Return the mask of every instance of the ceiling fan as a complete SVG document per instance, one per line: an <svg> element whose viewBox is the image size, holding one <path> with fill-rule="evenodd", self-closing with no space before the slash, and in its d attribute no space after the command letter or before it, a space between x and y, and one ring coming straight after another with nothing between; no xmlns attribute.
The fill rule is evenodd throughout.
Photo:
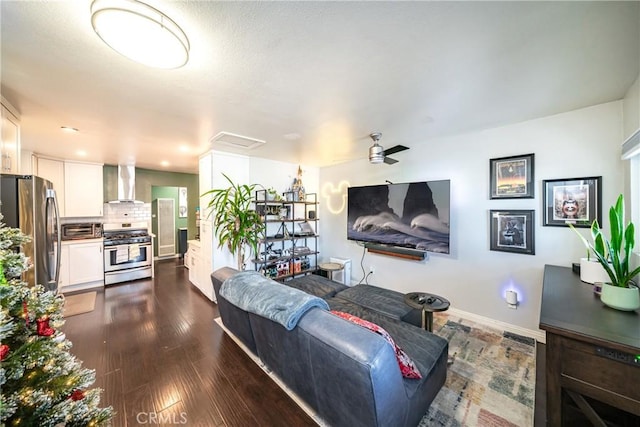
<svg viewBox="0 0 640 427"><path fill-rule="evenodd" d="M403 151L407 150L410 148L402 145L397 145L390 148L386 150L378 143L382 135L380 132L376 132L369 135L374 142L374 143L369 149L369 159L370 163L375 164L381 163L383 162L390 165L398 162L399 161L386 156L393 154Z"/></svg>

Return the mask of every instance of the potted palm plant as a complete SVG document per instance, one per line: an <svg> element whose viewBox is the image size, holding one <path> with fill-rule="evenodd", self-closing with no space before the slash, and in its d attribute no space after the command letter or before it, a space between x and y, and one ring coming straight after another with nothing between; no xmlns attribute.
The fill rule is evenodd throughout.
<svg viewBox="0 0 640 427"><path fill-rule="evenodd" d="M259 242L263 238L264 230L260 215L252 208L253 194L256 184L247 185L234 183L227 175L222 174L229 183L229 187L222 189L212 189L202 194L212 196L208 206L211 210L209 215L213 215L213 222L214 234L218 241L218 247L227 246L232 255L237 256L238 270L244 270L245 264L247 247L256 254Z"/></svg>
<svg viewBox="0 0 640 427"><path fill-rule="evenodd" d="M591 229L592 242L587 241L584 237L580 236L586 246L595 256L607 275L610 281L602 284L601 301L606 305L613 308L626 311L632 311L640 308L640 292L637 285L633 280L636 275L640 274L640 267L633 269L630 263L631 254L635 245L635 230L634 225L631 221L625 226L624 198L621 194L614 205L609 209L610 233L610 240L605 237L596 219L592 224Z"/></svg>

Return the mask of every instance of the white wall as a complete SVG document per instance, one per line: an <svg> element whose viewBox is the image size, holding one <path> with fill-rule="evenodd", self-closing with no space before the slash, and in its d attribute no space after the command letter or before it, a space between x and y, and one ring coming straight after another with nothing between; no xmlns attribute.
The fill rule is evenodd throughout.
<svg viewBox="0 0 640 427"><path fill-rule="evenodd" d="M258 183L266 188L273 187L279 194L290 188L293 183L293 180L297 175L299 165L291 163L252 157L250 159L250 183ZM319 173L319 168L301 165L303 184L307 193L314 193L318 191Z"/></svg>
<svg viewBox="0 0 640 427"><path fill-rule="evenodd" d="M397 182L451 179L451 255L430 254L426 262L418 262L367 253L364 258L365 269L374 264L375 272L368 283L404 292L427 291L447 297L454 308L534 331L538 330L544 264L569 266L585 252L582 243L568 227L541 227L542 180L594 176L603 176L603 217L623 188L622 163L620 159L620 142L622 138L622 100L553 116L468 134L430 140L400 141L411 147L410 151L394 155L401 162L393 166L368 164L365 147L361 160L320 169L320 244L322 257L336 256L353 259L352 278L358 281L363 275L359 265L364 249L346 239L346 186L351 185L381 184L386 180ZM489 209L535 209L535 256L489 251ZM489 200L489 158L535 153L535 199L505 200ZM520 302L517 310L509 309L504 300L505 291L512 286L518 291Z"/></svg>
<svg viewBox="0 0 640 427"><path fill-rule="evenodd" d="M632 86L628 90L623 101L623 116L624 120L623 127L623 141L630 137L632 134L640 128L640 74Z"/></svg>

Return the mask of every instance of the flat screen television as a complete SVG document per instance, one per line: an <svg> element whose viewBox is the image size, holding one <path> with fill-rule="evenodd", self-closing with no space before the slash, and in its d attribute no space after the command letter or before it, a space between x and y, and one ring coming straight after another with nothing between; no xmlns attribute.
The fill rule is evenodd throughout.
<svg viewBox="0 0 640 427"><path fill-rule="evenodd" d="M349 187L347 205L347 239L356 241L388 245L438 253L450 253L450 180L418 182Z"/></svg>

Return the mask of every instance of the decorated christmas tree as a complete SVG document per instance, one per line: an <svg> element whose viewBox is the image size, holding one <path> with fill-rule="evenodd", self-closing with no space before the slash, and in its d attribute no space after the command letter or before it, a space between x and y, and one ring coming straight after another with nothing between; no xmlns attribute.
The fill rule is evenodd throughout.
<svg viewBox="0 0 640 427"><path fill-rule="evenodd" d="M100 389L87 389L95 380L95 372L82 367L80 362L69 352L71 343L59 329L63 324L62 310L64 302L63 297L47 291L40 285L30 287L19 278L29 266L29 260L20 252L15 249L28 239L17 229L7 227L0 216L0 387L0 425L15 426L95 426L108 424L113 415L112 408L99 408Z"/></svg>

